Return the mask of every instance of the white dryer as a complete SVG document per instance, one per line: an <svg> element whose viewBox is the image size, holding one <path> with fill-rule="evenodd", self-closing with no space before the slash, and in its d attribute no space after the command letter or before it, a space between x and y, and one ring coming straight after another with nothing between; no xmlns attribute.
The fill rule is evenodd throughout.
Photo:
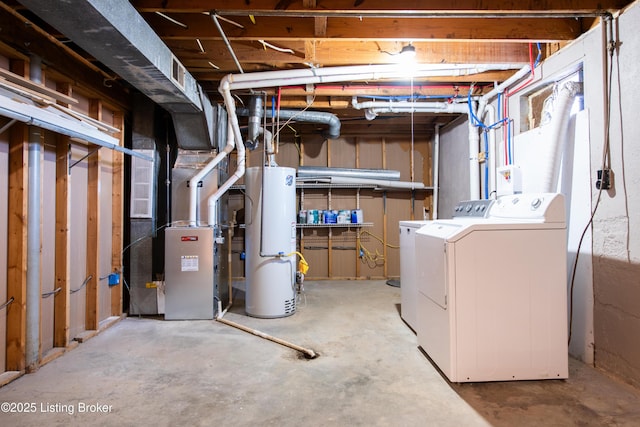
<svg viewBox="0 0 640 427"><path fill-rule="evenodd" d="M431 221L418 230L415 237L418 293L417 334L419 345L451 382L465 382L568 378L566 262L566 229L564 199L562 195L545 193L502 196L490 206L488 215L468 201L456 208L466 216L447 220Z"/></svg>
<svg viewBox="0 0 640 427"><path fill-rule="evenodd" d="M399 222L400 262L400 277L401 299L401 316L408 326L415 331L417 326L417 302L418 292L416 280L416 259L415 236L415 232L430 221L425 220L408 220Z"/></svg>

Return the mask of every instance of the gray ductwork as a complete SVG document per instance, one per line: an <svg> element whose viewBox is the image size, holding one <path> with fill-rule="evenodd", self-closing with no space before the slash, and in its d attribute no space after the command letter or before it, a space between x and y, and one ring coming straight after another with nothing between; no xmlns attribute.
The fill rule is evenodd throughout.
<svg viewBox="0 0 640 427"><path fill-rule="evenodd" d="M47 0L21 0L21 3L46 22L54 27L151 99L171 113L179 146L184 149L210 150L212 146L214 109L199 85L130 3L126 0L66 0L62 2Z"/></svg>
<svg viewBox="0 0 640 427"><path fill-rule="evenodd" d="M335 139L340 136L341 122L335 114L324 112L292 110L279 110L276 114L283 120L293 119L299 122L304 122L326 124L330 127L321 133L325 139ZM274 113L269 109L263 111L261 106L257 114L250 105L250 109L237 109L237 116L249 116L249 128L251 132L252 119L260 125L262 116L265 114L267 118L272 118ZM258 99L262 101L260 97L255 97L251 100ZM248 140L253 140L250 133Z"/></svg>
<svg viewBox="0 0 640 427"><path fill-rule="evenodd" d="M258 138L261 132L264 105L262 97L258 96L252 96L249 103L249 108L247 114L249 118L248 126L247 139L245 143L248 149L252 150L256 148L258 144Z"/></svg>

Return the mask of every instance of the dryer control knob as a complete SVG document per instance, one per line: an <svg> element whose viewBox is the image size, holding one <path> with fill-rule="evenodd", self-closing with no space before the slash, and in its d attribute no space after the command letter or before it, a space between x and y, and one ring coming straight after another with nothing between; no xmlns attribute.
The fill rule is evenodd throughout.
<svg viewBox="0 0 640 427"><path fill-rule="evenodd" d="M542 203L542 201L540 198L536 198L531 202L531 206L534 210L540 207Z"/></svg>

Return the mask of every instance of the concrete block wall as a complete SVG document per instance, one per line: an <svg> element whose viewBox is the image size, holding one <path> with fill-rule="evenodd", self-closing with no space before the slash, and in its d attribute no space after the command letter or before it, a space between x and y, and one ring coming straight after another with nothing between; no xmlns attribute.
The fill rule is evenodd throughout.
<svg viewBox="0 0 640 427"><path fill-rule="evenodd" d="M611 103L610 157L614 180L612 189L602 193L600 205L594 218L593 258L594 278L594 310L595 356L596 365L619 376L628 382L640 387L640 175L640 143L640 123L637 119L637 112L640 107L640 82L637 77L640 70L640 36L637 31L637 24L640 20L640 3L636 2L618 18L617 25L613 26L618 45L617 55L613 56ZM602 142L593 145L592 166L593 171L601 168Z"/></svg>

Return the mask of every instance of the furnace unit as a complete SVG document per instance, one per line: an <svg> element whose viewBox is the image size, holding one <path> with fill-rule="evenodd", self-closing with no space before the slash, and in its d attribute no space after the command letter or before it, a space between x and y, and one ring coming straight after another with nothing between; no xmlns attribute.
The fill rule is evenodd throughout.
<svg viewBox="0 0 640 427"><path fill-rule="evenodd" d="M216 288L214 278L214 229L210 227L170 227L165 229L165 320L180 320L213 319L215 310L214 298Z"/></svg>

